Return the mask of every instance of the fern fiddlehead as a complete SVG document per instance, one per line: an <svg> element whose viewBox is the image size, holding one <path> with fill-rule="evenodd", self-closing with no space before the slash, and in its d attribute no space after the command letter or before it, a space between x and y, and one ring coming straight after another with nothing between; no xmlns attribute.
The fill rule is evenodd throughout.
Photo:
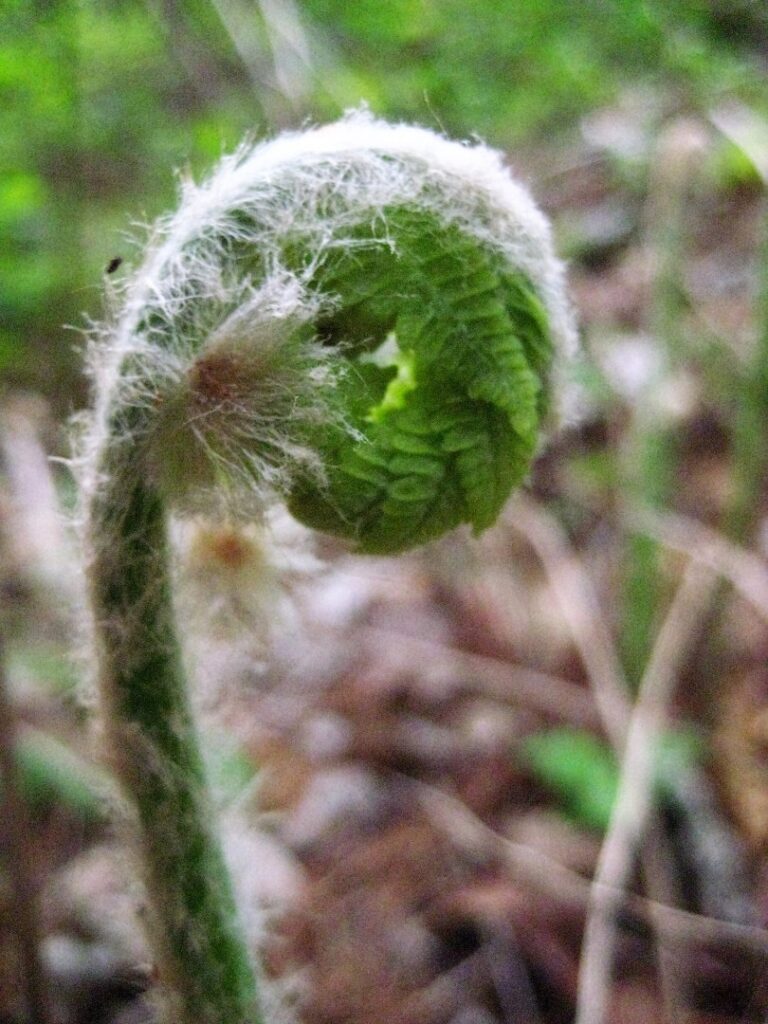
<svg viewBox="0 0 768 1024"><path fill-rule="evenodd" d="M351 441L343 423L317 440L328 478L320 489L313 480L296 485L289 495L289 509L308 525L349 538L361 551L391 553L432 539L464 521L480 530L493 522L509 493L527 471L538 441L540 420L547 408L552 345L545 310L524 273L507 270L500 259L455 227L405 205L383 210L386 240L367 227L355 233L361 248L341 251L319 275L321 285L338 297L339 308L325 323L331 339L339 338L339 357L349 364L338 389L357 435ZM344 354L350 343L362 350Z"/></svg>
<svg viewBox="0 0 768 1024"><path fill-rule="evenodd" d="M171 1019L182 1024L245 1024L260 1019L254 975L239 934L232 891L213 829L177 641L167 567L166 510L255 517L277 496L308 526L344 537L361 553L392 553L427 541L463 522L480 531L492 523L511 489L523 479L536 449L541 424L552 402L554 350L570 348L573 334L545 220L488 149L458 145L420 129L385 125L359 113L324 129L286 136L225 161L204 186L186 188L178 213L162 224L143 264L129 283L121 311L95 354L96 405L84 458L91 590L105 732L116 772L134 806L149 901L153 942Z"/></svg>

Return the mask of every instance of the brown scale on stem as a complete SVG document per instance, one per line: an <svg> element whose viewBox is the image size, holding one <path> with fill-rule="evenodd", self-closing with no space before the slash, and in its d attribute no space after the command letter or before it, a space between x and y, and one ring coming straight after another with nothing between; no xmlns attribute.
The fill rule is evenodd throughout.
<svg viewBox="0 0 768 1024"><path fill-rule="evenodd" d="M235 401L243 396L243 368L240 360L231 353L225 352L212 352L198 358L189 370L189 383L193 405L206 409Z"/></svg>

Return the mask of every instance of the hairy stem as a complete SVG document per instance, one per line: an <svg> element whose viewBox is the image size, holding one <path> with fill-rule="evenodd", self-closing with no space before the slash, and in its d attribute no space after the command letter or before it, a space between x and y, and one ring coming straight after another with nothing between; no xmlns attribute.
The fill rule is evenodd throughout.
<svg viewBox="0 0 768 1024"><path fill-rule="evenodd" d="M212 815L200 749L189 703L172 608L164 505L155 489L135 469L140 460L127 458L123 450L116 459L108 441L102 464L106 470L90 504L90 528L93 547L89 576L101 666L100 686L107 745L117 777L136 810L140 854L149 901L150 925L161 984L168 1002L167 1017L176 1024L255 1024L258 1020L255 977L237 923L232 889L219 844L212 829Z"/></svg>

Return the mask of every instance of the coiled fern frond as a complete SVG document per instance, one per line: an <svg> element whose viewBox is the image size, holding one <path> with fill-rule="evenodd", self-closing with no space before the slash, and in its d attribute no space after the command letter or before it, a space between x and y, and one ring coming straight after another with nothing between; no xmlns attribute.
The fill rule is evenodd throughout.
<svg viewBox="0 0 768 1024"><path fill-rule="evenodd" d="M122 437L143 441L146 465L163 493L178 506L254 515L275 490L305 524L348 538L359 551L391 553L429 540L464 521L480 531L493 522L511 489L524 477L536 449L543 418L552 404L553 355L572 348L573 335L545 220L491 150L459 145L417 128L386 125L359 112L334 125L270 142L226 160L203 187L187 186L180 210L162 227L150 256L131 285L108 358L120 395Z"/></svg>

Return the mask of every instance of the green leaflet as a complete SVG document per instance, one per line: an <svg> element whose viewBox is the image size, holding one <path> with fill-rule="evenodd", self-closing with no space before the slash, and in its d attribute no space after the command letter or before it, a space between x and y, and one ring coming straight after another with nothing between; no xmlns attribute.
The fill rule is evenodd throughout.
<svg viewBox="0 0 768 1024"><path fill-rule="evenodd" d="M605 744L589 733L568 728L559 728L532 734L525 740L520 753L536 778L555 794L574 820L595 831L604 831L608 826L619 783L619 771L614 754Z"/></svg>
<svg viewBox="0 0 768 1024"><path fill-rule="evenodd" d="M461 523L469 523L477 534L494 522L511 490L523 480L535 452L541 418L547 410L552 346L545 312L529 281L475 239L421 211L401 208L385 211L386 235L367 225L356 232L351 244L341 244L318 272L315 287L338 297L336 312L319 326L321 337L338 346L345 373L337 395L347 427L355 429L357 441L341 426L319 429L309 440L319 450L328 474L324 486L306 477L297 483L288 499L291 512L308 526L347 538L363 553L394 553L430 540ZM395 355L379 363L370 356L387 340Z"/></svg>

